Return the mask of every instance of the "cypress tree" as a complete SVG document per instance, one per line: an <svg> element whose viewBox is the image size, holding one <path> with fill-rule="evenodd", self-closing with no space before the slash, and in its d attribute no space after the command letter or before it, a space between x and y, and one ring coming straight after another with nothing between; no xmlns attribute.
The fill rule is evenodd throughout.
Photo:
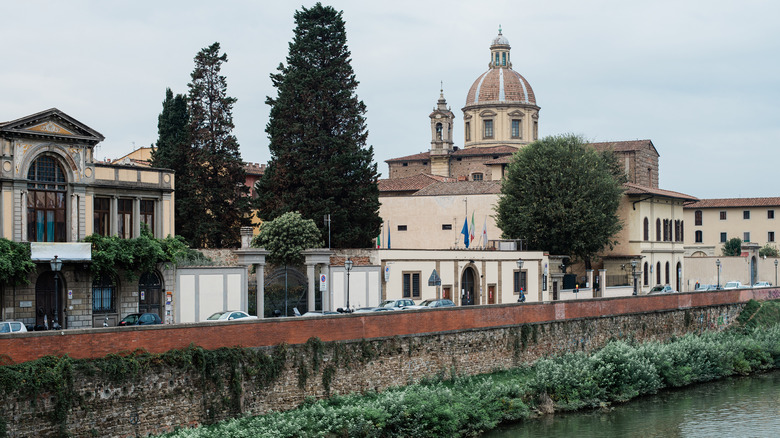
<svg viewBox="0 0 780 438"><path fill-rule="evenodd" d="M156 148L152 150L151 166L175 170L175 182L176 196L175 211L176 235L182 235L182 226L191 212L187 211L188 201L192 199L191 156L191 147L188 136L188 126L189 120L186 97L181 94L174 95L169 87L163 102L163 109L158 118L158 137Z"/></svg>
<svg viewBox="0 0 780 438"><path fill-rule="evenodd" d="M240 227L249 223L248 212L248 191L245 185L246 175L240 155L238 142L233 133L232 107L236 99L228 96L226 78L220 74L222 63L227 62L227 54L220 54L220 44L216 42L210 46L201 50L195 57L195 67L191 75L188 98L189 106L189 133L192 165L188 183L192 184L191 197L183 200L177 196L177 204L184 202L181 212L186 214L181 225L182 234L193 246L223 248L238 246L240 239ZM177 187L181 179L177 177Z"/></svg>
<svg viewBox="0 0 780 438"><path fill-rule="evenodd" d="M263 220L273 220L286 212L299 211L304 218L313 220L320 228L324 242L328 242L328 229L323 223L324 215L331 214L331 246L338 248L370 247L379 231L380 223L376 165L373 161L373 148L366 145L365 105L356 95L357 82L352 67L342 12L318 3L310 9L303 8L295 13L296 26L285 65L280 63L277 73L270 75L277 92L277 97L267 97L266 102L271 108L266 131L269 137L271 158L265 173L256 186L258 215Z"/></svg>

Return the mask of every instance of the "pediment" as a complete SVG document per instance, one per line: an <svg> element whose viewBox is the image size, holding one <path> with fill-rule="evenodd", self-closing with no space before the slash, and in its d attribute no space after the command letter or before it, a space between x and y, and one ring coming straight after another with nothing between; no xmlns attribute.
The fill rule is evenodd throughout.
<svg viewBox="0 0 780 438"><path fill-rule="evenodd" d="M0 125L0 133L22 136L42 137L67 141L81 140L88 143L95 144L103 140L104 136L93 129L55 108L44 111L1 124Z"/></svg>
<svg viewBox="0 0 780 438"><path fill-rule="evenodd" d="M525 113L519 110L515 110L508 113L508 116L513 117L517 117L521 118L525 116Z"/></svg>
<svg viewBox="0 0 780 438"><path fill-rule="evenodd" d="M493 117L497 115L497 113L493 111L488 109L481 112L479 115L484 118L485 117Z"/></svg>

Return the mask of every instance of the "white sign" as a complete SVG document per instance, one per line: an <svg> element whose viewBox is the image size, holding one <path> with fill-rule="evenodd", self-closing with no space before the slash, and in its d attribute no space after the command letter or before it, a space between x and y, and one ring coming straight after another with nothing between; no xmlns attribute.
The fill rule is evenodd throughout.
<svg viewBox="0 0 780 438"><path fill-rule="evenodd" d="M390 270L389 266L386 266L384 272L384 278L385 282L388 282L390 278Z"/></svg>
<svg viewBox="0 0 780 438"><path fill-rule="evenodd" d="M320 277L320 292L327 291L327 278L326 274L321 274Z"/></svg>

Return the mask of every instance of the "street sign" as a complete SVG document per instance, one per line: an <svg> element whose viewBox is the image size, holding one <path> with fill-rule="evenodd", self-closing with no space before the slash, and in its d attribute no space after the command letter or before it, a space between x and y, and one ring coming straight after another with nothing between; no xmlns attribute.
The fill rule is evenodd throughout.
<svg viewBox="0 0 780 438"><path fill-rule="evenodd" d="M428 283L429 286L440 286L441 284L441 279L436 270L435 268L429 278Z"/></svg>
<svg viewBox="0 0 780 438"><path fill-rule="evenodd" d="M320 277L320 291L322 292L327 290L327 279L326 274L321 274Z"/></svg>

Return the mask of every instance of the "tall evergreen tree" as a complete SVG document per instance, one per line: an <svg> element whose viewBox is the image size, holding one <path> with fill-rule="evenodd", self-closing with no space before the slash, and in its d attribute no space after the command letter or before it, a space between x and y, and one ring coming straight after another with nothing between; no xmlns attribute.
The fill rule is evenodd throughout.
<svg viewBox="0 0 780 438"><path fill-rule="evenodd" d="M191 75L188 98L190 118L189 123L189 137L191 144L192 173L190 177L193 184L191 198L184 200L182 211L189 213L181 225L182 234L194 246L223 248L238 246L240 239L240 227L249 223L248 189L245 185L246 176L237 141L233 133L232 108L237 99L228 96L226 78L220 74L222 63L227 62L227 54L220 54L220 44L216 42L210 46L201 50L195 57L195 67ZM183 201L177 196L177 204Z"/></svg>
<svg viewBox="0 0 780 438"><path fill-rule="evenodd" d="M182 226L187 223L187 218L191 217L192 211L188 211L194 187L194 181L192 177L191 145L188 138L189 120L186 97L181 94L174 95L169 87L163 102L163 109L158 118L158 139L155 147L152 152L151 162L153 166L175 170L176 207L175 211L176 235L182 235Z"/></svg>
<svg viewBox="0 0 780 438"><path fill-rule="evenodd" d="M342 13L318 3L310 9L303 8L295 13L296 27L287 58L287 65L279 64L278 73L270 75L277 92L277 97L267 97L266 103L271 106L270 117L266 130L270 140L271 159L263 176L256 185L258 214L262 220L272 220L286 212L299 211L304 218L314 220L320 228L324 242L329 242L328 228L322 224L324 215L331 214L330 244L336 248L370 247L378 234L380 224L376 165L373 161L373 148L366 145L365 105L356 96L357 81L352 68Z"/></svg>

